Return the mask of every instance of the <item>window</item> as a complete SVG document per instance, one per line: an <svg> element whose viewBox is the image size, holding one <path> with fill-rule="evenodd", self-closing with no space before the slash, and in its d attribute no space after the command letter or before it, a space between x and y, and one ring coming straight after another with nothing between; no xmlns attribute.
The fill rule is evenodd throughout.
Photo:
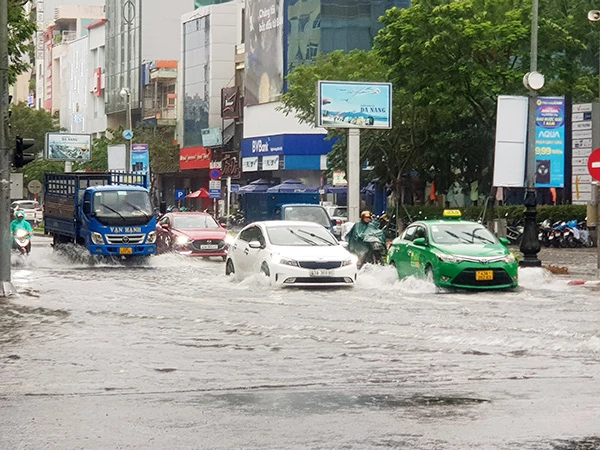
<svg viewBox="0 0 600 450"><path fill-rule="evenodd" d="M402 236L402 239L409 241L410 241L414 240L417 227L416 225L412 225L414 226L409 226L405 231Z"/></svg>

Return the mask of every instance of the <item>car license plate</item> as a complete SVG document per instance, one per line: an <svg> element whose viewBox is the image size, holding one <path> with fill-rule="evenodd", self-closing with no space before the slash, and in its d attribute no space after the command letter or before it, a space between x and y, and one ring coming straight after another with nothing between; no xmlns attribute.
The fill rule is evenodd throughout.
<svg viewBox="0 0 600 450"><path fill-rule="evenodd" d="M211 250L218 249L218 245L214 244L209 244L211 245L202 245L201 244L200 249L205 250Z"/></svg>
<svg viewBox="0 0 600 450"><path fill-rule="evenodd" d="M119 253L122 255L128 255L132 254L132 248L130 247L122 247L124 248L120 248Z"/></svg>
<svg viewBox="0 0 600 450"><path fill-rule="evenodd" d="M479 270L477 271L476 272L475 277L477 281L484 281L493 280L493 272L492 270L488 270L482 271L484 270Z"/></svg>
<svg viewBox="0 0 600 450"><path fill-rule="evenodd" d="M318 277L333 276L334 272L333 270L323 269L316 269L314 270L310 270L309 275L312 277Z"/></svg>

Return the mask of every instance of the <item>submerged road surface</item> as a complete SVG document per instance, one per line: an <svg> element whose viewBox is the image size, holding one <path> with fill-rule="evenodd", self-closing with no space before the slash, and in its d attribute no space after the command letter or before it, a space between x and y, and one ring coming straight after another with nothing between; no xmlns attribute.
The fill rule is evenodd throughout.
<svg viewBox="0 0 600 450"><path fill-rule="evenodd" d="M600 298L596 290L567 284L568 277L554 276L542 269L521 269L521 288L515 292L457 293L440 292L424 281L413 279L399 281L391 268L365 267L355 290L287 290L269 287L261 275L238 281L224 276L224 263L169 255L154 257L146 268L104 264L92 267L52 252L48 241L38 237L27 264L15 261L11 275L20 295L0 300L0 449L7 449L483 449L600 449ZM585 262L571 252L569 257L579 273L591 273L589 251Z"/></svg>

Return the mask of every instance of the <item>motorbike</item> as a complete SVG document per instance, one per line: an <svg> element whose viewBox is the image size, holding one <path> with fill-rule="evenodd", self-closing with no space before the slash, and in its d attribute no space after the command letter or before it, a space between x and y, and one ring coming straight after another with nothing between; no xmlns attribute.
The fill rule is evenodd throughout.
<svg viewBox="0 0 600 450"><path fill-rule="evenodd" d="M18 229L20 230L16 230L14 234L13 249L19 254L24 256L28 256L30 252L31 247L31 243L30 236L29 232L23 229Z"/></svg>
<svg viewBox="0 0 600 450"><path fill-rule="evenodd" d="M384 231L374 228L367 233L366 233L362 240L368 246L369 250L360 259L359 264L359 268L366 263L382 265L385 265L385 258L387 254L387 249Z"/></svg>

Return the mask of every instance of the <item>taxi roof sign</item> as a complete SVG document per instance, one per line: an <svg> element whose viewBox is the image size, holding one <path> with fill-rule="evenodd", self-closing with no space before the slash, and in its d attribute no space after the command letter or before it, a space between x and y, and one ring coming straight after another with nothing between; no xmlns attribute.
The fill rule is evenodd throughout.
<svg viewBox="0 0 600 450"><path fill-rule="evenodd" d="M446 209L448 210L444 210L443 215L444 219L453 219L458 220L456 219L461 219L462 214L460 210L454 209Z"/></svg>

